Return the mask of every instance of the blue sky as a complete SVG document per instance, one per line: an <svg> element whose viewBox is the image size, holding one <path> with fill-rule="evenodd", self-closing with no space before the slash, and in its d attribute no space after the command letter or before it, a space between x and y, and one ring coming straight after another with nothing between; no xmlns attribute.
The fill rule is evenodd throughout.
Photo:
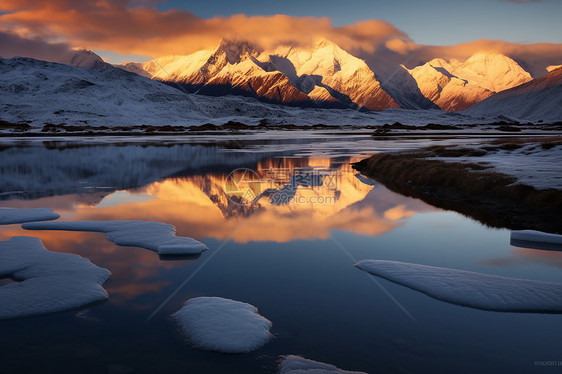
<svg viewBox="0 0 562 374"><path fill-rule="evenodd" d="M520 43L550 42L555 43L562 43L562 0L544 0L536 2L520 3L501 0L452 0L448 1L430 0L344 0L306 1L302 0L264 1L249 0L227 1L216 0L190 1L171 0L158 4L158 10L165 10L174 8L188 10L203 18L210 18L214 16L229 16L233 14L260 15L284 14L298 16L328 17L336 27L368 19L380 19L389 22L406 33L417 43L428 45L451 45L483 38L503 40Z"/></svg>

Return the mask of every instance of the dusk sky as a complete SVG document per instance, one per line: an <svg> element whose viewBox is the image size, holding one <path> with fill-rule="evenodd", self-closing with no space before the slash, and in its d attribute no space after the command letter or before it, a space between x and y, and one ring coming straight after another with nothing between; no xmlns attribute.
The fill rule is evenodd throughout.
<svg viewBox="0 0 562 374"><path fill-rule="evenodd" d="M233 2L217 0L193 1L170 0L158 5L158 10L185 9L203 18L211 18L215 16L228 16L241 13L248 15L266 15L285 14L300 17L309 16L330 18L334 26L342 26L364 20L375 19L387 21L406 33L417 43L429 45L451 45L483 38L504 40L521 43L546 42L558 43L562 41L562 24L559 19L562 12L562 1L558 0L527 1L487 0L365 0L356 0L342 1L338 0L312 1L293 0L277 1L242 0Z"/></svg>
<svg viewBox="0 0 562 374"><path fill-rule="evenodd" d="M507 54L521 44L548 43L562 43L562 28L559 17L562 12L562 0L452 0L447 1L429 0L424 1L410 0L379 1L367 0L345 1L317 1L287 0L282 2L247 0L233 2L216 0L196 1L178 1L86 0L82 1L54 0L46 2L35 0L2 0L0 7L0 51L3 56L20 55L35 56L24 48L25 41L34 40L28 44L37 50L37 42L58 43L71 48L86 48L94 50L111 63L120 63L127 60L145 61L153 57L172 54L188 54L198 50L214 48L221 38L245 39L267 48L286 43L309 45L320 38L332 40L343 48L363 58L384 48L404 56L427 46L453 46L461 43L476 42L458 47L452 55L462 58L481 48L495 49ZM549 52L561 50L560 45L548 45ZM494 45L479 39L506 41Z"/></svg>

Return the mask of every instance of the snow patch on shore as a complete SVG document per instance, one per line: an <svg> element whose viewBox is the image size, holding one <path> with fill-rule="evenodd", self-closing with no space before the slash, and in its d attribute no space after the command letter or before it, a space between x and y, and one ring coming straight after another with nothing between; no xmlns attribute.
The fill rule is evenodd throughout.
<svg viewBox="0 0 562 374"><path fill-rule="evenodd" d="M537 141L529 140L528 144L523 144L520 148L511 150L502 149L498 146L496 150L488 151L486 155L482 156L440 157L438 158L444 161L451 162L476 163L485 163L496 171L508 175L515 177L519 183L535 187L537 189L546 189L551 188L562 189L562 145L555 145L551 148L546 147L542 147L538 139ZM477 149L488 146L480 142L475 144L466 144L459 147Z"/></svg>

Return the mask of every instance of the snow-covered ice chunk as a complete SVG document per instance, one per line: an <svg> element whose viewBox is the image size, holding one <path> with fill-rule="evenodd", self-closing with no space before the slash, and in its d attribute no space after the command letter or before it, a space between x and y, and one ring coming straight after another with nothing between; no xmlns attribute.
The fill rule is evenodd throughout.
<svg viewBox="0 0 562 374"><path fill-rule="evenodd" d="M367 185L371 186L375 186L376 184L376 182L370 178L363 175L364 174L358 173L354 175L358 180Z"/></svg>
<svg viewBox="0 0 562 374"><path fill-rule="evenodd" d="M532 230L520 230L518 231L511 231L511 240L522 241L537 242L541 243L554 244L562 245L562 235L548 233Z"/></svg>
<svg viewBox="0 0 562 374"><path fill-rule="evenodd" d="M179 311L173 314L173 318L177 321L186 337L196 346L203 349L228 353L240 353L253 351L266 343L272 336L269 331L272 323L258 313L257 308L249 304L229 299L217 297L199 297L188 300Z"/></svg>
<svg viewBox="0 0 562 374"><path fill-rule="evenodd" d="M59 218L60 215L47 208L17 209L19 208L0 208L0 224L10 224L37 221L53 220Z"/></svg>
<svg viewBox="0 0 562 374"><path fill-rule="evenodd" d="M460 270L385 260L362 260L357 263L357 267L372 274L421 292L437 299L459 305L485 310L508 312L529 312L562 313L562 284L549 282L503 277Z"/></svg>
<svg viewBox="0 0 562 374"><path fill-rule="evenodd" d="M108 240L116 244L124 246L136 246L152 250L162 255L178 255L199 254L208 248L204 244L192 238L175 236L175 230L174 226L160 222L140 221L77 221L73 222L54 222L28 223L21 226L28 230L60 230L101 232L106 233Z"/></svg>
<svg viewBox="0 0 562 374"><path fill-rule="evenodd" d="M17 318L63 311L107 300L109 294L100 286L110 277L110 272L93 264L89 260L74 254L51 252L46 249L38 238L19 236L0 242L0 277L10 277L17 281L0 287L0 319Z"/></svg>
<svg viewBox="0 0 562 374"><path fill-rule="evenodd" d="M343 370L333 365L315 361L314 360L306 359L300 356L289 355L284 357L281 363L279 373L282 374L365 374L364 372L350 371Z"/></svg>

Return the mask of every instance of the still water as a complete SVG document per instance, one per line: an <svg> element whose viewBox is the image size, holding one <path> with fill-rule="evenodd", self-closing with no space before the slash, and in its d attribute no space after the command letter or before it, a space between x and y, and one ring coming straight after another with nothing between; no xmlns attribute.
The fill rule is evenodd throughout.
<svg viewBox="0 0 562 374"><path fill-rule="evenodd" d="M111 277L104 285L110 296L106 303L63 313L0 322L1 373L162 373L276 373L281 355L299 355L346 369L377 373L499 373L551 373L559 369L549 361L562 361L562 315L487 312L450 304L379 278L382 289L365 273L353 266L357 259L380 259L402 261L521 278L562 282L562 253L510 246L508 230L491 229L453 212L442 211L418 200L402 196L356 174L350 164L382 150L415 148L431 141L423 140L374 141L369 136L300 136L298 141L268 136L250 141L235 137L219 141L210 138L160 139L157 144L135 139L27 141L4 143L0 152L0 207L49 207L62 215L61 220L147 220L174 224L178 235L193 237L210 247L198 258L160 259L156 253L138 247L120 247L108 241L102 233L22 230L20 225L0 226L0 241L17 235L38 236L48 250L78 254L111 271ZM223 354L195 349L182 338L170 317L188 299L200 296L218 296L250 303L273 323L274 340L248 354ZM291 192L287 200L272 199L279 190Z"/></svg>

